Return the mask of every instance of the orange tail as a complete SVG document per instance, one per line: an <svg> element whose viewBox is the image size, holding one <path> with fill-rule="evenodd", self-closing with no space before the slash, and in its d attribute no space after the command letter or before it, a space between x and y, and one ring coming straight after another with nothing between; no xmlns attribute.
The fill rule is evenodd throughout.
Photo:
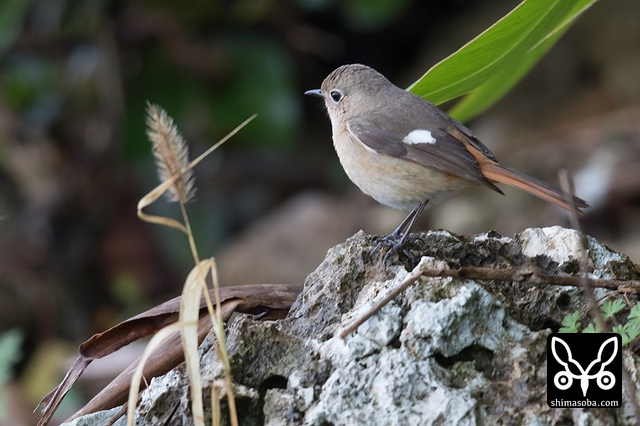
<svg viewBox="0 0 640 426"><path fill-rule="evenodd" d="M483 175L490 180L508 185L525 191L533 195L567 210L571 210L571 205L567 202L569 195L562 190L556 187L516 171L503 167L496 163L485 161L481 166ZM573 201L579 213L582 209L588 207L588 203L580 198L574 196Z"/></svg>

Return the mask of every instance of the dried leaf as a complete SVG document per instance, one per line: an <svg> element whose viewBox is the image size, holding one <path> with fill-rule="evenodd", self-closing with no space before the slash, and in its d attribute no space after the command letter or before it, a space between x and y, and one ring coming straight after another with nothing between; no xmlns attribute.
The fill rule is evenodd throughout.
<svg viewBox="0 0 640 426"><path fill-rule="evenodd" d="M137 214L140 219L146 222L163 225L177 229L185 233L187 233L186 227L181 223L171 218L147 214L143 212L144 208L154 203L159 198L169 190L169 189L180 176L181 175L176 175L160 184L147 194L140 199L137 206Z"/></svg>
<svg viewBox="0 0 640 426"><path fill-rule="evenodd" d="M181 297L177 297L118 324L104 332L96 334L79 346L79 356L60 384L42 400L41 404L45 404L38 426L46 425L70 388L93 360L106 356L134 341L152 334L179 319ZM283 318L302 288L301 286L278 284L256 284L220 288L221 312L223 318L226 322L234 312L258 315L260 319L270 319ZM139 361L136 361L71 418L97 411L108 409L122 404L126 401L133 372ZM179 334L175 335L150 356L145 366L144 376L149 379L163 374L178 365L184 359ZM200 302L200 313L198 337L199 343L211 329L211 320L207 314L206 304L204 298ZM210 296L215 299L213 290L209 290Z"/></svg>

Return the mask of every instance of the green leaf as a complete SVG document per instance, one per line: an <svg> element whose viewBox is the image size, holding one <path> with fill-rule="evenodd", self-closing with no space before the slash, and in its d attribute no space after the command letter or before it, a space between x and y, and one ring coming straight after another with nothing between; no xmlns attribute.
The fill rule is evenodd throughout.
<svg viewBox="0 0 640 426"><path fill-rule="evenodd" d="M624 301L617 299L612 301L610 300L606 301L602 306L601 309L604 315L604 319L607 320L609 319L617 313L621 311L625 306Z"/></svg>
<svg viewBox="0 0 640 426"><path fill-rule="evenodd" d="M640 304L635 304L631 309L628 316L629 320L625 327L631 341L635 339L640 335Z"/></svg>
<svg viewBox="0 0 640 426"><path fill-rule="evenodd" d="M617 325L612 328L612 332L616 333L621 335L622 341L622 345L624 346L628 344L631 340L627 334L623 325Z"/></svg>
<svg viewBox="0 0 640 426"><path fill-rule="evenodd" d="M625 325L625 329L626 333L629 337L630 340L633 340L637 338L640 334L640 322L633 321L626 324Z"/></svg>
<svg viewBox="0 0 640 426"><path fill-rule="evenodd" d="M598 326L594 323L590 323L583 331L583 333L598 333L602 332L602 327L600 326Z"/></svg>
<svg viewBox="0 0 640 426"><path fill-rule="evenodd" d="M464 121L478 114L498 100L526 74L545 52L549 50L577 17L581 13L591 6L597 0L525 0L507 15L457 51L434 66L417 81L407 89L437 104L468 94L451 112L457 118Z"/></svg>
<svg viewBox="0 0 640 426"><path fill-rule="evenodd" d="M562 326L559 330L560 333L577 333L580 325L579 321L579 313L580 312L576 311L564 317L562 321Z"/></svg>
<svg viewBox="0 0 640 426"><path fill-rule="evenodd" d="M640 320L640 304L638 303L634 305L633 305L628 316L628 319L636 320Z"/></svg>

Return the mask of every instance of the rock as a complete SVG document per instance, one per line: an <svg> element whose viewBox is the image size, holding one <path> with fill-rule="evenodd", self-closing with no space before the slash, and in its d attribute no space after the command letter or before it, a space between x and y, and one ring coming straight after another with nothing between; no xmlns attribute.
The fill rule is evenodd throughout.
<svg viewBox="0 0 640 426"><path fill-rule="evenodd" d="M120 407L117 407L112 409L89 414L85 415L67 423L64 423L65 426L102 426L108 423L110 419L120 411ZM126 425L126 418L121 418L113 425L118 426L122 426Z"/></svg>
<svg viewBox="0 0 640 426"><path fill-rule="evenodd" d="M320 266L307 277L305 287L285 320L262 322L240 315L229 325L227 341L241 425L363 425L590 424L636 424L629 403L618 409L590 409L549 408L546 403L546 338L568 313L585 308L585 299L580 288L516 284L509 282L480 282L450 278L421 278L343 340L335 333L365 311L407 277L412 265L397 264L382 268L379 259L372 261L368 257L376 241L360 232L331 250ZM557 227L526 230L511 239L492 232L472 237L457 236L443 230L416 235L408 247L413 254L423 256L417 268L476 266L504 268L531 263L549 274L569 274L579 272L579 261L584 252L579 235L574 231ZM175 425L191 424L187 380L183 368L179 368L153 381L144 395L136 416L136 425L168 424ZM640 267L589 237L587 253L594 277L638 279ZM211 384L221 377L221 365L212 348L211 337L201 345L205 408L210 407ZM632 377L638 377L638 356L625 352L625 363ZM223 424L228 424L226 406L223 400ZM640 392L634 379L635 393Z"/></svg>

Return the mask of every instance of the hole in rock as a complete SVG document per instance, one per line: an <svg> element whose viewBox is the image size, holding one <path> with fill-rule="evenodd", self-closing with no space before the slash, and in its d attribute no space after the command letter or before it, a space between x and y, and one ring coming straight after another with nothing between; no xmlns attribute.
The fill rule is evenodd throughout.
<svg viewBox="0 0 640 426"><path fill-rule="evenodd" d="M476 370L490 376L493 368L491 367L493 356L493 352L479 345L473 345L464 349L459 353L450 357L446 357L440 354L436 354L434 357L437 363L445 368L451 368L456 362L468 362L473 361Z"/></svg>

